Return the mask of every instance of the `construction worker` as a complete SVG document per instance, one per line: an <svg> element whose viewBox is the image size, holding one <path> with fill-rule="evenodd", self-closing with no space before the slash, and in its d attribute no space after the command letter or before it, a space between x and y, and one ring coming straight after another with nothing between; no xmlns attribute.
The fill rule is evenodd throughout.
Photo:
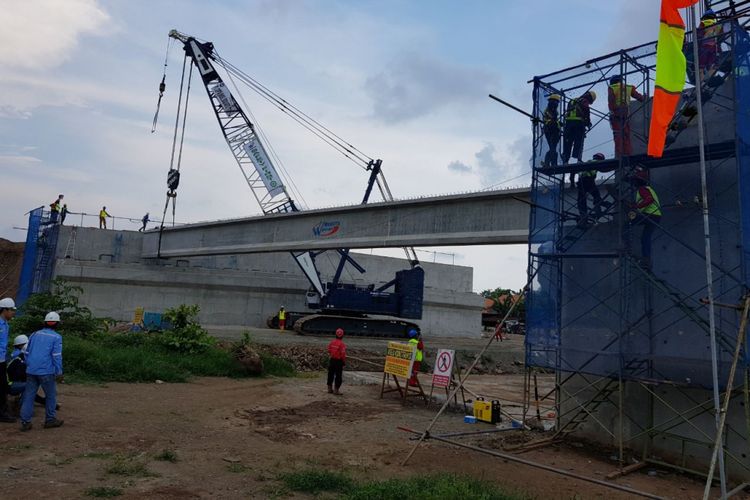
<svg viewBox="0 0 750 500"><path fill-rule="evenodd" d="M570 160L571 156L577 159L580 164L582 162L583 146L586 133L592 126L590 118L590 106L596 101L596 94L593 90L589 90L579 97L571 100L568 105L565 117L562 158L564 164L568 164ZM571 172L570 177L571 187L575 187L575 174Z"/></svg>
<svg viewBox="0 0 750 500"><path fill-rule="evenodd" d="M25 335L19 335L14 340L13 345L13 349L10 360L7 366L7 375L9 387L9 395L18 396L22 395L25 389L27 377L25 355L26 357L26 347L28 343L28 337ZM41 405L45 405L46 399L38 394L35 394L35 402ZM55 407L59 410L59 404Z"/></svg>
<svg viewBox="0 0 750 500"><path fill-rule="evenodd" d="M415 346L415 358L413 364L412 375L409 381L409 385L414 386L418 386L418 381L417 376L419 372L423 358L424 345L420 333L415 329L411 329L408 331L409 343Z"/></svg>
<svg viewBox="0 0 750 500"><path fill-rule="evenodd" d="M641 237L641 264L650 269L651 263L652 237L655 230L661 221L662 213L659 199L655 191L649 184L647 170L639 169L631 178L632 184L636 187L635 203L631 204L634 211L629 214L632 225L643 225L643 229Z"/></svg>
<svg viewBox="0 0 750 500"><path fill-rule="evenodd" d="M62 203L64 196L63 194L59 194L57 199L50 204L50 216L49 220L47 224L57 224L59 216L62 209Z"/></svg>
<svg viewBox="0 0 750 500"><path fill-rule="evenodd" d="M602 199L598 188L596 184L596 178L598 171L594 168L583 171L579 173L577 204L579 212L579 219L578 224L585 227L588 223L588 203L587 199L589 194L592 196L594 203L594 218L597 219L601 216L601 205ZM602 153L596 153L590 162L604 161L605 157Z"/></svg>
<svg viewBox="0 0 750 500"><path fill-rule="evenodd" d="M335 339L330 342L328 346L329 357L329 361L327 382L328 392L337 395L341 395L340 388L342 384L343 367L345 366L346 358L346 346L343 341L344 333L344 329L338 328L335 332Z"/></svg>
<svg viewBox="0 0 750 500"><path fill-rule="evenodd" d="M557 150L560 140L560 135L559 104L562 97L558 94L552 94L548 96L548 102L543 114L543 132L549 148L544 159L543 166L550 167L557 165L557 159L558 155Z"/></svg>
<svg viewBox="0 0 750 500"><path fill-rule="evenodd" d="M8 411L7 404L8 386L6 356L9 334L9 326L8 322L15 316L16 308L13 298L3 298L0 302L0 422L9 423L15 422L15 418L10 415Z"/></svg>
<svg viewBox="0 0 750 500"><path fill-rule="evenodd" d="M283 331L285 330L286 322L286 312L284 306L281 306L281 307L278 314L279 324L279 328L282 332Z"/></svg>
<svg viewBox="0 0 750 500"><path fill-rule="evenodd" d="M619 158L622 156L629 156L632 154L631 136L631 130L629 120L629 104L632 98L639 102L643 102L646 98L639 93L633 85L628 85L623 82L622 76L618 75L611 78L608 90L608 102L610 123L613 133L615 148L615 158Z"/></svg>
<svg viewBox="0 0 750 500"><path fill-rule="evenodd" d="M56 377L62 378L62 337L54 330L60 324L60 315L53 311L46 315L44 321L45 327L32 334L27 345L26 363L27 367L27 379L21 403L21 431L31 430L35 396L41 386L46 398L45 407L45 428L55 428L63 425L63 420L56 419Z"/></svg>
<svg viewBox="0 0 750 500"><path fill-rule="evenodd" d="M60 225L63 225L68 213L70 213L68 211L67 204L63 204L63 205L60 212Z"/></svg>
<svg viewBox="0 0 750 500"><path fill-rule="evenodd" d="M702 78L704 78L714 70L717 60L720 46L719 37L723 31L722 25L718 23L716 15L712 9L707 9L703 15L698 30L698 38L700 42L699 53L699 64L701 71Z"/></svg>
<svg viewBox="0 0 750 500"><path fill-rule="evenodd" d="M107 225L106 220L107 217L111 217L111 215L107 213L106 209L106 205L100 210L99 217L99 228L102 229L107 229Z"/></svg>
<svg viewBox="0 0 750 500"><path fill-rule="evenodd" d="M142 220L142 226L139 230L139 232L147 230L146 229L146 227L148 223L150 220L149 216L151 215L147 212L143 217Z"/></svg>

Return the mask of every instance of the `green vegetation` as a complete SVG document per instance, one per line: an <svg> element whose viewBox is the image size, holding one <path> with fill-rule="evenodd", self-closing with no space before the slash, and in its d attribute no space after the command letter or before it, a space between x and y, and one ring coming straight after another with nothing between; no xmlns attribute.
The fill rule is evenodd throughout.
<svg viewBox="0 0 750 500"><path fill-rule="evenodd" d="M11 326L13 334L30 333L42 327L43 317L50 311L57 311L63 319L57 330L63 335L65 373L68 382L152 382L156 380L167 382L185 382L192 376L246 377L254 374L235 358L239 349L251 347L251 338L247 335L240 342L222 349L197 320L199 309L198 305L181 305L166 311L163 317L172 327L163 331L112 333L104 331L113 320L94 318L88 308L80 306L79 299L82 289L57 278L53 283L52 292L33 294L25 303L19 316L14 319ZM263 375L287 377L297 374L292 364L267 354L259 354L264 366Z"/></svg>
<svg viewBox="0 0 750 500"><path fill-rule="evenodd" d="M110 320L103 318L95 318L89 309L79 305L79 296L83 292L82 288L68 284L65 280L58 278L53 281L50 292L32 294L19 310L19 314L11 321L11 331L14 335L25 334L30 334L43 327L43 320L48 312L55 311L59 313L62 321L56 330L62 334L72 333L79 336L86 337L102 330Z"/></svg>
<svg viewBox="0 0 750 500"><path fill-rule="evenodd" d="M334 493L340 498L351 500L368 500L376 498L382 500L400 500L404 498L415 500L437 500L447 498L460 498L464 500L524 500L527 496L504 491L493 484L468 477L449 474L437 474L426 476L416 476L408 478L358 483L344 473L315 469L310 469L281 475L281 479L288 490L316 495L322 492Z"/></svg>
<svg viewBox="0 0 750 500"><path fill-rule="evenodd" d="M178 462L178 458L177 453L173 451L168 449L164 449L163 451L155 456L155 459L161 461L165 461L169 462L174 463Z"/></svg>
<svg viewBox="0 0 750 500"><path fill-rule="evenodd" d="M228 464L226 468L228 472L235 473L243 473L247 472L251 470L251 468L240 463L230 463L232 464Z"/></svg>
<svg viewBox="0 0 750 500"><path fill-rule="evenodd" d="M481 292L481 295L485 298L495 300L492 308L495 312L503 316L507 314L513 302L515 296L519 294L523 294L523 290L516 292L510 289L497 288L493 290L488 289ZM513 311L512 318L521 318L525 317L525 297L522 296L519 303Z"/></svg>
<svg viewBox="0 0 750 500"><path fill-rule="evenodd" d="M167 309L163 315L163 320L166 320L171 325L171 329L165 331L159 336L162 343L168 348L175 351L186 353L199 353L207 350L215 345L215 339L209 335L207 331L203 328L197 320L197 316L200 310L198 305L183 305L173 308Z"/></svg>
<svg viewBox="0 0 750 500"><path fill-rule="evenodd" d="M123 494L122 490L118 488L108 487L94 487L86 489L84 493L86 496L100 498L110 498L120 496Z"/></svg>
<svg viewBox="0 0 750 500"><path fill-rule="evenodd" d="M151 472L145 464L131 457L118 456L106 469L106 473L115 475L133 477L158 477L158 474Z"/></svg>
<svg viewBox="0 0 750 500"><path fill-rule="evenodd" d="M354 481L348 476L339 472L333 472L321 469L309 469L307 470L294 472L283 475L281 478L286 487L294 491L304 492L312 494L316 494L324 491L341 493L351 491L354 487Z"/></svg>

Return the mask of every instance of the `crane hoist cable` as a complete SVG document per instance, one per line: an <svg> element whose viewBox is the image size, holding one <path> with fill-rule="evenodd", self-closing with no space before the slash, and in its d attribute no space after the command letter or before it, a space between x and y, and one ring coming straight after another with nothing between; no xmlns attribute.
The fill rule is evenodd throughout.
<svg viewBox="0 0 750 500"><path fill-rule="evenodd" d="M238 79L264 99L292 118L305 128L344 156L363 168L373 159L343 139L284 99L230 63L217 56L217 60L223 65L226 71L234 74Z"/></svg>
<svg viewBox="0 0 750 500"><path fill-rule="evenodd" d="M156 131L161 102L166 88L166 84L165 82L168 63L169 52L172 41L172 39L168 38L166 51L165 55L163 75L160 83L158 88L159 90L159 94L155 114L153 119L151 133L153 133Z"/></svg>
<svg viewBox="0 0 750 500"><path fill-rule="evenodd" d="M183 95L185 80L185 71L189 56L185 55L182 67L177 111L175 121L170 163L167 179L167 189L165 205L160 225L158 248L157 255L160 257L161 244L163 231L167 212L171 199L172 203L172 225L174 226L175 220L177 189L179 185L180 175L180 169L184 136L193 66L192 60L190 63L187 91L185 94L185 101L184 112L181 113L182 109ZM176 166L175 163L175 153L177 149L178 132L180 131L180 119L182 115L182 130L180 136L180 143Z"/></svg>

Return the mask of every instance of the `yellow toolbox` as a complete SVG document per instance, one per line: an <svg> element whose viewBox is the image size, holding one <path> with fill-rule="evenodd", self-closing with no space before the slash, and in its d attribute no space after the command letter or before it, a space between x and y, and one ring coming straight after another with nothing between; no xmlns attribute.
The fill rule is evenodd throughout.
<svg viewBox="0 0 750 500"><path fill-rule="evenodd" d="M495 424L501 420L501 413L500 409L501 407L499 401L486 401L482 398L477 398L473 403L473 413L477 420L491 424Z"/></svg>

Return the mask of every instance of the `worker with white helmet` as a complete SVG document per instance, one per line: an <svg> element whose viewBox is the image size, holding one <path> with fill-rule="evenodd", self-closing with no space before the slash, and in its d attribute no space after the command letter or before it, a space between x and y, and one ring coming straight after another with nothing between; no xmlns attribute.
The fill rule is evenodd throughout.
<svg viewBox="0 0 750 500"><path fill-rule="evenodd" d="M48 313L44 319L45 327L32 334L27 345L26 363L27 367L27 379L21 406L21 431L29 431L32 427L31 420L33 416L34 402L39 386L43 390L46 398L45 409L45 428L53 428L62 426L64 421L56 419L56 377L62 377L62 336L54 330L60 324L60 315L53 311Z"/></svg>
<svg viewBox="0 0 750 500"><path fill-rule="evenodd" d="M14 317L16 310L15 301L11 298L4 298L0 300L0 396L0 422L11 423L15 422L15 418L10 415L7 408L7 398L8 392L6 354L9 332L9 326L8 322Z"/></svg>
<svg viewBox="0 0 750 500"><path fill-rule="evenodd" d="M26 368L26 347L29 340L28 336L22 334L15 337L13 344L13 350L7 365L7 377L9 388L9 394L12 396L21 396L25 389L27 377ZM35 402L44 406L47 399L37 394L35 396ZM59 410L59 405L55 408Z"/></svg>

